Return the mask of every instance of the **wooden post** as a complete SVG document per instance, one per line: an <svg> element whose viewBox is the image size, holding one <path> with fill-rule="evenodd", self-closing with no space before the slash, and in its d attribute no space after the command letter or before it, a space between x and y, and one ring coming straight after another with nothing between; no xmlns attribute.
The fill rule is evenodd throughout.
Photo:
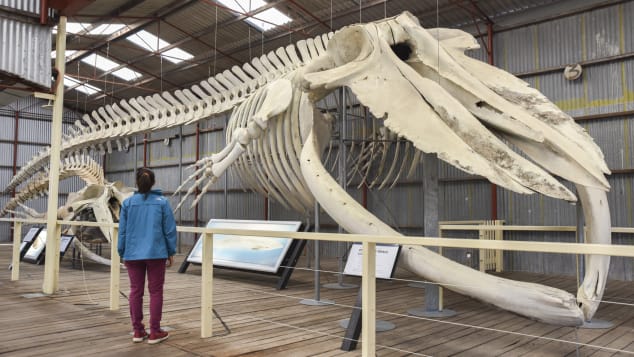
<svg viewBox="0 0 634 357"><path fill-rule="evenodd" d="M202 268L201 295L201 338L211 337L213 328L212 324L213 318L213 305L212 301L213 297L213 234L208 233L204 233L202 238L203 240Z"/></svg>
<svg viewBox="0 0 634 357"><path fill-rule="evenodd" d="M60 158L64 94L64 89L63 80L59 80L55 89L55 98L54 102L51 132L50 166L49 173L49 188L47 206L47 235L44 276L42 292L46 294L52 294L58 289L60 254L60 242L61 228L57 223L58 191L59 181ZM67 20L65 16L61 16L58 25L56 44L56 59L55 64L59 78L63 78L65 74L66 25Z"/></svg>
<svg viewBox="0 0 634 357"><path fill-rule="evenodd" d="M376 281L375 277L376 271L376 243L363 242L363 264L362 287L362 357L375 357L376 343L375 339L376 331Z"/></svg>
<svg viewBox="0 0 634 357"><path fill-rule="evenodd" d="M110 310L115 311L120 309L119 293L120 287L120 258L118 254L117 248L118 242L118 227L113 227L111 231L112 232L111 243L111 258L110 281Z"/></svg>
<svg viewBox="0 0 634 357"><path fill-rule="evenodd" d="M20 222L14 222L13 243L12 267L11 280L15 281L19 280L20 258L20 249L21 241L22 223Z"/></svg>
<svg viewBox="0 0 634 357"><path fill-rule="evenodd" d="M496 258L495 268L498 273L503 271L503 250L496 250L495 258ZM505 233L501 230L497 230L499 231L495 231L495 239L498 240L503 240L503 235ZM496 220L495 223L496 226L500 226L504 223L503 222L502 220Z"/></svg>

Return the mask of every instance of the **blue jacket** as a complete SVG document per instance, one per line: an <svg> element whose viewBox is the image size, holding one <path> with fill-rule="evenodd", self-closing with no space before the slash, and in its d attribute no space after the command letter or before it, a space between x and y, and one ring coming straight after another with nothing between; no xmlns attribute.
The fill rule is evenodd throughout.
<svg viewBox="0 0 634 357"><path fill-rule="evenodd" d="M174 255L176 251L176 224L172 210L168 201L162 194L162 190L151 190L147 195L137 192L123 202L120 214L118 241L118 253L123 260L138 260L167 258Z"/></svg>

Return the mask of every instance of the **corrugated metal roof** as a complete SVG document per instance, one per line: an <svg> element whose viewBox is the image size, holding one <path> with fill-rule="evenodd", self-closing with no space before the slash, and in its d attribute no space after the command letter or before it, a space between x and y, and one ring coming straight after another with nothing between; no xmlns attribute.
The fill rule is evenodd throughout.
<svg viewBox="0 0 634 357"><path fill-rule="evenodd" d="M140 1L118 0L92 2L68 20L72 22L101 23L126 23L135 31L142 29L152 33L194 55L192 60L173 64L138 48L124 39L130 34L99 36L82 34L68 36L68 48L94 50L129 68L143 73L143 78L133 83L110 77L85 63L74 60L67 65L69 73L94 78L89 84L102 88L108 86L105 96L114 100L149 94L161 90L171 90L188 86L212 74L246 62L253 56L268 52L289 43L326 32L331 28L337 29L352 23L372 21L396 15L406 10L417 16L425 27L467 27L477 23L482 31L486 30L483 26L486 17L494 21L499 18L562 3L554 0L529 1L525 0L452 1L448 0L345 1L271 0L273 7L292 18L292 22L263 33L243 21L244 17L215 4L214 0L198 1L152 0ZM81 111L94 109L103 103L103 93L77 100L77 94L72 93L73 100L66 104ZM533 59L543 62L539 53L533 53L526 43L508 43L509 46L525 47L527 61L505 69L529 70L547 63L534 63ZM597 54L605 53L609 48L597 46L613 44L614 31L610 30L599 41L586 44ZM39 1L26 1L0 0L0 4L7 4L18 8L39 6ZM604 12L606 17L614 16L617 10L608 7ZM624 42L626 48L632 47L630 34ZM586 4L598 3L598 0L590 0ZM549 38L535 38L546 42ZM496 41L505 41L502 36Z"/></svg>
<svg viewBox="0 0 634 357"><path fill-rule="evenodd" d="M40 0L0 0L0 6L9 8L17 10L22 12L26 12L34 14L39 14L40 8Z"/></svg>
<svg viewBox="0 0 634 357"><path fill-rule="evenodd" d="M4 72L17 77L27 82L34 83L41 86L50 86L51 82L51 62L50 58L51 48L51 41L50 28L37 24L25 22L10 18L0 17L0 67L0 72Z"/></svg>

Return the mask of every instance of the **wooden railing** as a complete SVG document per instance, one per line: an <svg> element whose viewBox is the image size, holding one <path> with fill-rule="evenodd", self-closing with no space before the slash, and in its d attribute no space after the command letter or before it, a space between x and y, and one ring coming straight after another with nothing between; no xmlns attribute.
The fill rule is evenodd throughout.
<svg viewBox="0 0 634 357"><path fill-rule="evenodd" d="M478 220L476 221L446 221L440 222L439 231L441 237L445 236L444 231L452 230L452 227L459 225L475 225L478 229L478 238L482 240L503 240L503 232L499 230L491 230L486 228L490 226L502 226L505 222L502 220ZM503 268L503 250L491 250L479 249L479 269L481 272L490 271L502 272Z"/></svg>
<svg viewBox="0 0 634 357"><path fill-rule="evenodd" d="M262 237L283 237L287 238L339 242L361 242L363 246L362 303L362 356L375 356L376 292L375 278L376 266L375 257L377 244L398 244L443 247L543 252L577 254L592 254L634 257L634 246L594 244L518 241L461 239L449 239L426 237L402 236L376 236L352 234L259 231L252 230L215 229L178 226L177 231L202 234L203 246L201 293L201 338L212 337L213 299L213 234L257 236ZM117 250L117 224L70 221L57 221L57 226L68 225L97 226L112 228L111 255L110 310L119 310L119 298L120 262ZM13 245L13 264L12 280L19 280L19 249L21 238L21 229L23 224L44 224L44 220L0 219L5 222L14 222ZM541 231L556 230L560 231L562 227L454 225L447 229L456 230L516 230ZM47 260L45 268L59 271L59 259L51 262ZM625 233L634 233L634 228L615 228L612 232ZM48 239L60 239L59 233L56 237L49 236ZM55 231L61 233L60 228ZM569 227L564 227L567 232Z"/></svg>

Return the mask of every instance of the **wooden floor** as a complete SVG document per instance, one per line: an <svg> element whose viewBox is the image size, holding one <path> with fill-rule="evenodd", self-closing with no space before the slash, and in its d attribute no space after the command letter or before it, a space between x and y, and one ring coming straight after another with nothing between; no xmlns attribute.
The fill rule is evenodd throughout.
<svg viewBox="0 0 634 357"><path fill-rule="evenodd" d="M200 339L200 267L192 266L186 274L177 274L176 267L169 269L166 283L163 325L172 329L169 340L157 345L133 344L131 340L127 301L122 294L120 311L110 313L108 306L109 273L107 267L86 263L83 269L72 268L68 259L63 260L60 272L59 292L51 296L37 296L42 290L43 266L21 263L21 280L10 282L10 246L1 245L0 253L0 356L150 356L154 357L201 356L360 356L360 347L351 353L340 350L344 330L339 327L339 321L348 318L358 290L321 289L321 298L336 301L334 306L308 306L298 303L304 298L314 298L313 271L299 270L294 273L287 290L275 291L275 278L264 275L215 269L214 307L231 329L231 334L221 336L224 330L218 320L214 320L214 338ZM634 306L634 283L610 282L605 299L625 304L602 304L596 317L614 323L611 329L585 329L563 328L535 322L494 308L450 292L445 293L446 308L457 311L457 316L440 320L406 317L406 309L422 306L424 289L408 286L408 281L378 281L377 319L394 323L397 327L390 331L377 333L377 356L576 356L603 356L634 354ZM507 274L515 279L538 282L574 291L575 282L572 278L522 274ZM322 273L321 283L332 283L338 281L333 273ZM121 280L122 292L128 294L128 284L124 269ZM585 345L580 346L556 340L577 341ZM334 266L333 262L324 262L325 267ZM359 282L347 277L345 282ZM307 267L301 261L298 267Z"/></svg>

